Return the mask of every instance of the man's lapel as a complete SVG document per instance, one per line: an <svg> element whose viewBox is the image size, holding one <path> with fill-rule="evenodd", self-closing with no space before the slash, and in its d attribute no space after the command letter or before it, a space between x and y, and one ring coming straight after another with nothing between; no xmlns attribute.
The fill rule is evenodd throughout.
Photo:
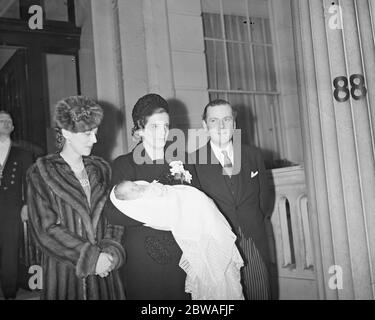
<svg viewBox="0 0 375 320"><path fill-rule="evenodd" d="M234 158L235 170L237 170L238 174L238 187L236 197L236 201L237 203L241 201L241 199L248 190L247 191L245 187L246 185L246 179L250 179L249 175L250 175L249 171L250 169L248 155L246 154L246 150L241 145L239 150L234 150Z"/></svg>

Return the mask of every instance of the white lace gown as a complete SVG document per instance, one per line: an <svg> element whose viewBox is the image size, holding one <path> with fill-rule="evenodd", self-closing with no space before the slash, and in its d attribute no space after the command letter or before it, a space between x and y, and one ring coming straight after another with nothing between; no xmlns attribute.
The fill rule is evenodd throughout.
<svg viewBox="0 0 375 320"><path fill-rule="evenodd" d="M142 198L134 200L117 200L112 189L110 197L113 204L124 214L149 226L162 230L170 230L183 252L179 265L187 273L185 291L191 293L193 300L244 300L241 283L240 270L243 265L243 261L235 243L237 237L232 231L230 226L213 201L202 192L192 186L180 185L170 186L140 181L135 182L149 186L148 190Z"/></svg>

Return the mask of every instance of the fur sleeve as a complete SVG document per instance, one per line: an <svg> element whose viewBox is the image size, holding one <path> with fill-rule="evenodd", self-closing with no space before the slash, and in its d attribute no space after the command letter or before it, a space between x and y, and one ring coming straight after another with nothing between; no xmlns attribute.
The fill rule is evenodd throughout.
<svg viewBox="0 0 375 320"><path fill-rule="evenodd" d="M90 243L85 239L70 231L60 224L56 202L51 191L42 179L36 166L33 166L28 173L28 208L31 231L34 237L36 242L45 254L56 259L61 262L68 264L75 268L77 277L84 277L95 273L96 264L100 253L100 248Z"/></svg>
<svg viewBox="0 0 375 320"><path fill-rule="evenodd" d="M122 236L124 231L124 227L107 224L104 238L99 242L99 246L103 252L111 254L114 260L115 269L119 268L123 263L125 259L125 251L121 243Z"/></svg>

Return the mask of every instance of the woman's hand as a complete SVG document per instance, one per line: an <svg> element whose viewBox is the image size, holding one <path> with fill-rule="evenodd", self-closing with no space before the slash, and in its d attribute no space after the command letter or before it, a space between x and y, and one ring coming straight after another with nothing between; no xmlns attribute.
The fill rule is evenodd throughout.
<svg viewBox="0 0 375 320"><path fill-rule="evenodd" d="M109 275L109 273L113 270L114 266L114 262L113 264L114 259L113 258L110 254L102 252L103 253L100 253L96 266L95 274L98 275L103 278Z"/></svg>

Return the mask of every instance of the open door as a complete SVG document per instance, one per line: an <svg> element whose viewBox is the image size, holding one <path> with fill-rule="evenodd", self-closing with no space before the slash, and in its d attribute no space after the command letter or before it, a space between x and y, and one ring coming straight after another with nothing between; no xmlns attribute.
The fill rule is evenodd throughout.
<svg viewBox="0 0 375 320"><path fill-rule="evenodd" d="M12 114L15 127L13 134L13 140L22 144L25 144L29 137L30 127L27 120L30 111L29 108L29 95L27 85L27 68L26 49L17 49L15 52L1 69L0 72L0 109L6 110Z"/></svg>

